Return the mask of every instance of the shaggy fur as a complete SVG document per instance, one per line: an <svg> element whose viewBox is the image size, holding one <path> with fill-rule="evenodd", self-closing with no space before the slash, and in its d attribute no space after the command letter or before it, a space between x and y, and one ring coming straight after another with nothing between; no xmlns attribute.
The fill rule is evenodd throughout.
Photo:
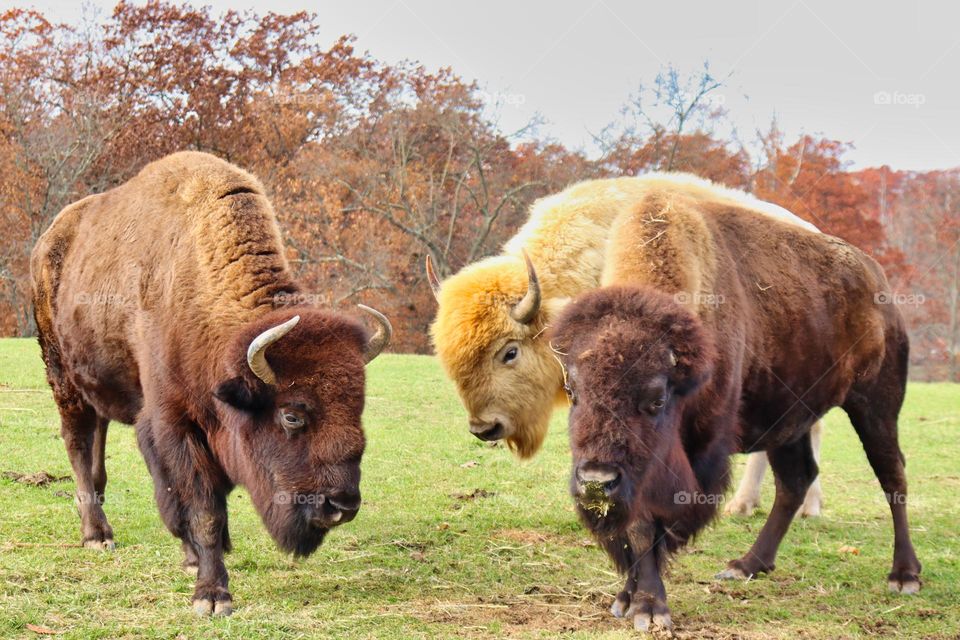
<svg viewBox="0 0 960 640"><path fill-rule="evenodd" d="M747 577L772 570L779 544L818 471L810 440L810 429L831 407L840 406L848 413L890 504L895 527L895 553L889 580L893 590L911 593L919 589L920 566L910 542L905 509L906 484L896 422L906 386L908 342L902 318L895 306L876 302L889 286L879 266L870 257L841 240L768 218L735 203L704 200L682 192L651 192L628 217L617 221L604 272L604 287L574 299L554 324L551 339L563 362L574 403L570 417L574 493L580 498L578 512L628 578L613 610L621 615L630 604L638 626L670 622L660 572L661 562L640 561L648 555L658 558L682 545L713 518L729 479L728 455L738 451L767 451L776 477L777 497L769 518L749 554L730 563L721 577ZM605 517L583 506L584 480L601 469L611 504Z"/></svg>
<svg viewBox="0 0 960 640"><path fill-rule="evenodd" d="M443 282L439 294L439 307L431 332L436 353L455 385L472 421L503 422L508 428L504 435L510 447L525 459L535 454L543 442L553 407L565 404L562 372L542 333L571 297L600 286L609 242L621 240L641 248L648 235L631 237L630 213L651 193L679 193L702 202L721 202L750 209L805 228L814 227L781 208L687 174L652 174L641 177L584 181L534 203L528 221L503 248L503 254L469 265ZM522 254L525 249L536 267L543 294L543 304L536 320L526 325L512 320L508 311L527 290L527 277ZM692 275L697 288L704 274L674 274L669 252L664 251L653 264L637 265L643 270L634 274L641 283L651 277L675 280L675 290ZM702 251L702 233L693 228L676 241L671 251ZM510 342L518 346L519 357L509 366L503 366L495 357ZM659 271L652 276L645 271L651 267Z"/></svg>
<svg viewBox="0 0 960 640"><path fill-rule="evenodd" d="M365 442L360 420L364 402L364 355L367 333L356 320L305 305L283 306L298 290L285 259L276 219L261 184L249 174L210 155L184 151L148 165L129 182L103 194L91 196L65 208L35 246L31 266L39 338L49 380L62 417L62 431L77 481L84 544L112 548L112 531L101 508L106 481L103 446L108 420L136 425L138 443L152 475L161 516L172 533L182 539L188 565L199 565L194 603L202 613L230 613L230 600L222 554L228 547L226 496L235 484L245 485L269 532L283 549L302 555L312 553L330 527L349 520L359 505L359 465ZM246 349L256 335L297 315L301 322L266 352L279 384L270 387L253 375L246 362ZM279 421L282 410L302 415L306 425L292 432ZM331 506L333 500L345 508L338 517Z"/></svg>

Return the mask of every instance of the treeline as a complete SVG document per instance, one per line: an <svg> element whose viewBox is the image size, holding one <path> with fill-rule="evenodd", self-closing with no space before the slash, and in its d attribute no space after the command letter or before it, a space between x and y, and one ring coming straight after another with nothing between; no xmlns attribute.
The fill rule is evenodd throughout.
<svg viewBox="0 0 960 640"><path fill-rule="evenodd" d="M726 115L717 96L724 84L707 69L686 78L667 68L597 137L604 153L595 159L538 135L536 121L520 131L504 132L495 123L495 107L481 88L446 69L434 72L415 64L388 65L356 50L349 36L321 47L316 16L239 13L215 14L208 8L152 2L142 6L120 3L110 16L76 25L54 25L34 11L9 10L0 18L0 333L29 336L33 331L28 290L28 257L34 242L64 205L127 180L146 163L178 149L210 151L255 172L267 186L284 229L290 259L314 300L338 307L367 301L391 316L397 329L395 350L426 352L434 303L421 266L431 254L442 277L494 251L519 227L531 202L580 179L667 170L689 171L754 193L869 251L886 266L893 284L892 296L905 308L914 334L914 358L920 377L956 377L958 279L960 275L960 170L916 173L876 169L848 172L845 143L807 135L788 142L774 124L745 145L723 125Z"/></svg>

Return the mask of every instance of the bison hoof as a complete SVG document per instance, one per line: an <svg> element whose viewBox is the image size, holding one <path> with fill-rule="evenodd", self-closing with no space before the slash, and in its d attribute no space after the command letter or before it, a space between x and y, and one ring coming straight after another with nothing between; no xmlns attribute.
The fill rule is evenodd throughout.
<svg viewBox="0 0 960 640"><path fill-rule="evenodd" d="M86 548L107 551L115 551L115 543L112 539L108 538L106 539L89 539L83 541L83 547Z"/></svg>
<svg viewBox="0 0 960 640"><path fill-rule="evenodd" d="M716 574L715 578L721 580L747 580L751 578L753 574L748 574L743 570L737 567L729 567Z"/></svg>
<svg viewBox="0 0 960 640"><path fill-rule="evenodd" d="M911 581L888 581L888 587L892 592L899 593L906 595L913 595L919 593L921 589L921 584L919 580L913 580Z"/></svg>
<svg viewBox="0 0 960 640"><path fill-rule="evenodd" d="M726 580L750 580L762 573L767 573L773 571L775 567L773 562L765 563L761 561L752 554L750 554L746 557L733 560L729 562L724 570L715 575L715 579Z"/></svg>
<svg viewBox="0 0 960 640"><path fill-rule="evenodd" d="M742 516L747 517L751 516L758 505L756 500L750 500L738 497L734 497L731 501L727 502L724 508L725 515Z"/></svg>
<svg viewBox="0 0 960 640"><path fill-rule="evenodd" d="M193 609L196 614L202 616L228 616L232 614L233 610L232 599L229 593L223 589L214 589L195 595L193 602Z"/></svg>
<svg viewBox="0 0 960 640"><path fill-rule="evenodd" d="M200 616L227 616L231 615L233 611L232 600L223 600L215 601L208 599L197 599L193 601L193 609L196 614Z"/></svg>
<svg viewBox="0 0 960 640"><path fill-rule="evenodd" d="M630 605L630 596L626 591L622 591L617 596L610 609L610 613L617 618L623 618L627 612Z"/></svg>
<svg viewBox="0 0 960 640"><path fill-rule="evenodd" d="M673 625L669 609L664 601L657 599L643 599L627 610L626 615L632 616L635 630L643 632L665 632L672 637Z"/></svg>
<svg viewBox="0 0 960 640"><path fill-rule="evenodd" d="M803 504L798 513L802 517L819 517L821 514L821 501L819 497L812 499L808 497Z"/></svg>
<svg viewBox="0 0 960 640"><path fill-rule="evenodd" d="M635 614L633 620L635 630L643 632L663 631L670 632L673 628L672 620L669 612L650 613L648 612L640 612Z"/></svg>
<svg viewBox="0 0 960 640"><path fill-rule="evenodd" d="M909 571L895 571L890 574L888 578L888 587L891 592L907 595L913 595L919 593L921 589L921 580L917 574Z"/></svg>

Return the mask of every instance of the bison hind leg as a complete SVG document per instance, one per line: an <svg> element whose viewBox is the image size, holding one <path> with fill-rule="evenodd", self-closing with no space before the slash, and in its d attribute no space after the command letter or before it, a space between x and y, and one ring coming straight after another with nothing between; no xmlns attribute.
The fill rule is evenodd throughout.
<svg viewBox="0 0 960 640"><path fill-rule="evenodd" d="M113 550L115 546L112 528L108 522L102 507L105 497L106 478L105 461L105 445L108 420L98 415L93 408L81 402L73 403L59 403L61 416L61 432L73 470L76 483L75 503L81 518L82 543L84 547L103 550Z"/></svg>
<svg viewBox="0 0 960 640"><path fill-rule="evenodd" d="M808 490L802 506L798 514L803 517L819 517L821 513L823 501L823 497L819 474ZM819 419L812 427L810 431L811 445L814 458L819 466L820 461L820 451L824 426L823 419Z"/></svg>
<svg viewBox="0 0 960 640"><path fill-rule="evenodd" d="M765 452L755 452L748 455L743 477L733 498L727 502L724 508L724 513L728 515L750 516L759 504L762 481L767 467L767 458Z"/></svg>
<svg viewBox="0 0 960 640"><path fill-rule="evenodd" d="M899 446L897 420L905 389L905 364L896 365L888 350L888 357L878 378L872 383L855 386L843 406L861 441L868 460L880 484L891 512L894 528L894 550L893 565L888 577L888 585L891 591L906 594L918 593L921 585L920 576L921 566L911 541L907 514L907 486L904 458Z"/></svg>
<svg viewBox="0 0 960 640"><path fill-rule="evenodd" d="M808 431L798 441L769 450L768 456L776 481L776 494L773 507L756 541L747 554L741 558L730 562L725 570L716 575L720 579L748 579L753 576L774 570L778 548L795 515L802 505L810 487L818 475L818 466L812 450L810 435Z"/></svg>

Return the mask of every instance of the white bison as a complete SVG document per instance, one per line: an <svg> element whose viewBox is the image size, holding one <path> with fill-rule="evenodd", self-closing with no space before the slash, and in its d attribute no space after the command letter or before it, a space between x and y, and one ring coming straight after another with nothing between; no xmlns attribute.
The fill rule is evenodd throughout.
<svg viewBox="0 0 960 640"><path fill-rule="evenodd" d="M566 404L562 370L543 333L571 298L599 286L607 248L619 218L633 210L641 199L657 191L678 192L702 201L729 202L816 231L815 227L782 208L688 174L676 173L654 173L646 176L584 181L534 203L528 221L505 245L501 254L474 263L440 283L434 274L428 257L427 271L440 306L431 330L435 351L453 381L468 412L470 433L483 440L504 440L522 459L532 457L542 444L554 406ZM743 482L726 511L747 514L756 506L766 462L765 453L751 454ZM697 315L718 302L678 290L676 298ZM810 489L800 513L817 516L821 507L819 480ZM819 458L820 422L813 428L814 451ZM635 273L635 283L643 284L649 274Z"/></svg>

